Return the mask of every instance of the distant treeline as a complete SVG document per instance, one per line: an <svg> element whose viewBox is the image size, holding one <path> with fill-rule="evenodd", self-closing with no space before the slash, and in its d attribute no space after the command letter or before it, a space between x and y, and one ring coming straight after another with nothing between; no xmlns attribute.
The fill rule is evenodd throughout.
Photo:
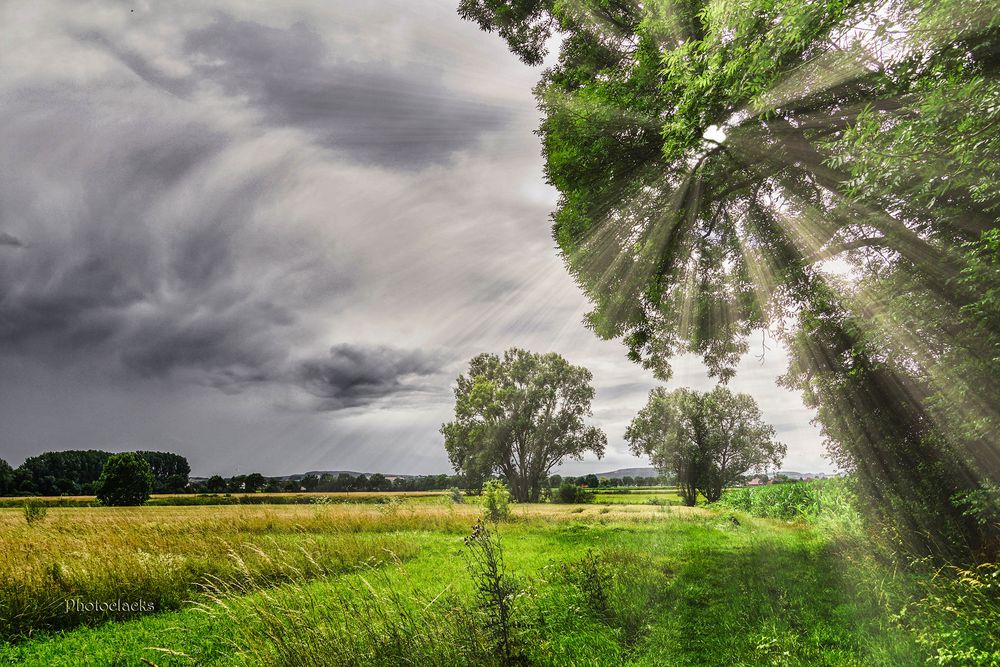
<svg viewBox="0 0 1000 667"><path fill-rule="evenodd" d="M452 475L435 475L389 478L380 473L354 476L343 472L336 476L325 474L321 476L308 475L295 479L281 479L264 477L260 472L246 475L239 475L228 478L216 475L202 481L192 483L187 490L195 493L294 492L409 491L426 491L446 489L455 486L462 486L462 478Z"/></svg>
<svg viewBox="0 0 1000 667"><path fill-rule="evenodd" d="M577 477L570 476L564 477L557 474L548 478L548 487L557 488L567 482L589 488L642 487L649 487L675 484L675 480L668 476L650 477L635 476L626 476L619 478L613 478L599 477L593 474Z"/></svg>
<svg viewBox="0 0 1000 667"><path fill-rule="evenodd" d="M407 492L441 490L451 488L469 488L468 480L458 475L432 475L389 478L380 473L354 476L343 472L338 475L308 475L295 479L268 478L257 472L225 478L219 475L193 482L189 480L190 466L185 457L170 452L137 451L150 464L154 477L153 493L214 493L394 491ZM16 470L0 458L0 496L28 496L93 495L95 482L99 479L105 464L112 453L99 450L70 450L44 453L27 459ZM554 475L548 479L548 487L555 488L566 482L593 488L653 486L672 482L665 477L643 477L601 478L592 474L578 477Z"/></svg>

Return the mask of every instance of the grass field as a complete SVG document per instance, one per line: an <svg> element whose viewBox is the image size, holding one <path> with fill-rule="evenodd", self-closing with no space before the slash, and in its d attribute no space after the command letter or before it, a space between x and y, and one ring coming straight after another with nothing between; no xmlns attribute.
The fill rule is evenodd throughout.
<svg viewBox="0 0 1000 667"><path fill-rule="evenodd" d="M896 601L906 599L909 580L869 556L864 543L807 525L752 518L743 513L643 504L645 494L635 494L640 504L515 505L513 520L497 527L506 573L499 579L508 613L502 618L496 614L496 599L482 593L482 562L464 542L481 510L474 502L452 505L445 496L393 500L378 504L342 504L50 509L45 519L29 526L18 509L0 509L0 620L11 643L0 644L0 664L49 665L98 665L499 664L498 627L507 631L508 664L571 665L910 665L924 662L923 649L890 617ZM113 601L154 603L155 614L66 612L66 600Z"/></svg>

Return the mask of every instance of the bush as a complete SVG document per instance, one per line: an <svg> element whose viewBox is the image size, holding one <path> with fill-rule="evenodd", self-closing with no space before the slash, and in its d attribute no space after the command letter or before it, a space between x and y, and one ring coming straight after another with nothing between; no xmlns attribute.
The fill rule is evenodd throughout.
<svg viewBox="0 0 1000 667"><path fill-rule="evenodd" d="M464 497L463 493L460 489L456 487L449 488L449 497L452 503L456 504L460 504L464 503Z"/></svg>
<svg viewBox="0 0 1000 667"><path fill-rule="evenodd" d="M556 502L568 504L588 503L592 501L594 494L583 488L571 482L565 482L559 487L556 498Z"/></svg>
<svg viewBox="0 0 1000 667"><path fill-rule="evenodd" d="M151 467L147 460L133 451L112 455L106 462L100 478L97 483L97 497L103 504L111 506L131 506L140 505L148 499L155 483Z"/></svg>
<svg viewBox="0 0 1000 667"><path fill-rule="evenodd" d="M44 503L36 499L30 499L24 502L24 514L26 522L30 525L32 525L44 519L47 513L47 509Z"/></svg>
<svg viewBox="0 0 1000 667"><path fill-rule="evenodd" d="M483 505L486 517L492 522L496 523L500 521L504 521L509 520L511 516L510 507L511 497L508 489L505 483L500 480L492 480L487 482L483 486L482 494L484 500Z"/></svg>

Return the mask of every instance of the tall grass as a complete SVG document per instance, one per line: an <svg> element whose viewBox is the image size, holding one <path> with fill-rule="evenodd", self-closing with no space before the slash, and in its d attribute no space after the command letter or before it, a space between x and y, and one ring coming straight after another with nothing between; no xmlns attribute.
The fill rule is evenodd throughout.
<svg viewBox="0 0 1000 667"><path fill-rule="evenodd" d="M806 482L785 483L754 487L746 487L727 490L715 505L742 511L757 517L798 521L851 531L859 531L861 526L861 516L855 506L855 498L847 479L831 479Z"/></svg>
<svg viewBox="0 0 1000 667"><path fill-rule="evenodd" d="M270 509L230 507L199 508L51 509L45 522L29 525L13 511L0 511L0 640L24 638L42 630L52 630L130 617L134 612L128 609L92 611L73 603L144 602L143 608L155 611L175 609L198 594L199 587L208 581L224 582L239 576L245 568L254 573L254 582L270 586L289 580L289 566L313 577L343 571L387 550L408 558L415 550L407 541L389 534L414 523L406 510L391 511L375 506L352 512L343 506ZM459 531L466 523L443 511L423 513L422 523L431 528ZM239 563L233 554L243 554Z"/></svg>
<svg viewBox="0 0 1000 667"><path fill-rule="evenodd" d="M473 617L475 612L445 582L431 592L410 580L399 561L393 561L389 572L378 569L386 561L370 561L350 576L341 579L338 586L317 591L308 587L286 587L255 593L260 587L251 571L244 571L243 595L235 595L232 587L210 589L211 602L204 607L227 626L227 634L221 638L241 664L322 667L338 665L452 665L486 665L501 664L492 653L488 635ZM233 626L224 622L235 617L241 620Z"/></svg>
<svg viewBox="0 0 1000 667"><path fill-rule="evenodd" d="M990 667L1000 666L1000 566L996 563L984 563L974 567L945 566L924 571L919 581L921 593L904 606L896 616L896 621L911 631L919 644L927 649L931 662L941 665L964 665Z"/></svg>
<svg viewBox="0 0 1000 667"><path fill-rule="evenodd" d="M203 506L226 505L305 505L314 504L318 501L330 504L344 503L377 504L390 502L394 499L416 502L435 502L446 494L443 492L382 492L276 493L170 494L154 495L144 505L149 506ZM28 501L46 507L98 507L102 504L93 496L56 496L51 497L0 497L0 508L21 507Z"/></svg>
<svg viewBox="0 0 1000 667"><path fill-rule="evenodd" d="M385 502L364 504L314 503L310 505L110 508L51 508L46 519L29 526L21 510L0 509L0 641L22 639L38 632L131 617L129 609L97 613L67 608L67 601L97 602L145 602L156 611L176 609L188 600L200 598L200 587L209 581L226 581L241 577L245 568L253 572L252 583L273 586L289 580L290 567L316 577L345 571L388 550L405 559L417 551L412 532L462 535L476 519L481 508L474 504L454 505L443 495L434 503L393 498ZM634 522L659 521L667 517L641 508L623 508L609 514L587 513L571 514L572 507L527 505L515 507L515 520L526 526L542 526L555 521L604 522L625 517ZM232 555L244 553L241 566Z"/></svg>

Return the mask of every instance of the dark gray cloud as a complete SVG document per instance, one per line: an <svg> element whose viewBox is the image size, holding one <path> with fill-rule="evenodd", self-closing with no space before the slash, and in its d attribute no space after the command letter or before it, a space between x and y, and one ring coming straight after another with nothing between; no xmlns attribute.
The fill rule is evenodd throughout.
<svg viewBox="0 0 1000 667"><path fill-rule="evenodd" d="M0 114L0 139L7 149L0 152L0 222L32 230L32 247L0 257L0 352L59 366L88 364L104 374L164 379L175 376L231 391L288 376L289 330L300 318L299 312L350 285L350 279L331 262L318 271L295 271L295 266L324 263L328 259L312 240L290 229L279 244L269 241L274 232L253 227L254 214L273 194L280 181L266 166L236 164L230 173L219 174L215 162L226 159L226 137L178 111L157 114L140 106L131 114L119 114L115 104L88 98L77 91L36 88L16 92ZM279 278L262 279L277 265Z"/></svg>
<svg viewBox="0 0 1000 667"><path fill-rule="evenodd" d="M394 395L415 393L440 392L441 385L432 386L422 383L427 377L442 374L447 362L441 354L418 349L404 349L381 345L338 344L332 347L328 357L304 362L300 366L296 375L302 387L321 400L322 409L333 410L367 405Z"/></svg>
<svg viewBox="0 0 1000 667"><path fill-rule="evenodd" d="M25 244L18 238L7 232L0 232L0 246L5 246L19 248L25 247Z"/></svg>
<svg viewBox="0 0 1000 667"><path fill-rule="evenodd" d="M217 83L230 94L244 96L274 124L300 128L314 135L323 145L363 161L408 168L446 160L450 155L475 143L482 134L502 127L510 111L446 86L439 71L412 63L401 65L375 61L333 60L319 35L301 22L284 30L220 15L215 22L186 36L185 46L200 76ZM129 65L145 78L151 78L148 68ZM176 84L167 85L172 90L179 90ZM163 86L158 77L152 80Z"/></svg>

